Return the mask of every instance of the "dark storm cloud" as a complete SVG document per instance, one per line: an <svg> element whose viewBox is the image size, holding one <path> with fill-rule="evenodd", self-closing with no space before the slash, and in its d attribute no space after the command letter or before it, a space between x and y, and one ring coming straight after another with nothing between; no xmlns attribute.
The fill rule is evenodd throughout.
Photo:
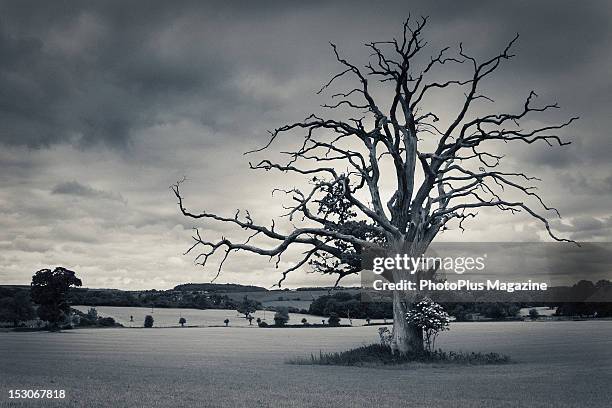
<svg viewBox="0 0 612 408"><path fill-rule="evenodd" d="M97 189L87 185L82 184L76 181L70 181L64 182L55 185L51 191L52 194L66 195L70 195L91 198L100 198L121 201L125 201L121 194Z"/></svg>
<svg viewBox="0 0 612 408"><path fill-rule="evenodd" d="M3 123L0 140L6 144L20 144L36 147L61 142L70 142L85 146L98 143L121 147L127 146L133 132L156 123L192 116L217 127L227 123L220 115L230 110L244 114L256 103L261 111L278 107L281 101L250 100L247 94L228 85L247 63L256 72L257 65L265 65L275 81L306 74L290 61L300 60L300 54L312 56L313 52L300 44L299 39L312 38L321 48L317 50L318 59L331 61L325 40L340 41L350 48L350 36L362 43L368 30L375 37L380 30L392 34L404 15L432 15L430 32L436 40L455 46L458 38L465 38L467 48L474 47L482 54L495 51L518 30L523 36L519 43L520 59L512 64L512 75L525 75L546 81L558 75L575 72L584 62L600 55L608 40L608 14L593 2L576 7L559 6L558 2L542 1L537 3L475 2L437 2L433 4L390 2L380 7L363 2L297 5L277 2L233 6L204 2L188 2L177 5L166 2L124 2L84 3L6 2L1 7L0 38L0 119ZM574 84L565 84L555 94L572 94ZM281 39L288 34L294 38Z"/></svg>
<svg viewBox="0 0 612 408"><path fill-rule="evenodd" d="M254 103L226 84L243 65L237 55L247 54L244 62L249 62L248 50L238 40L240 32L232 33L232 22L248 31L251 19L260 15L264 20L277 13L264 13L257 8L224 9L212 4L197 3L176 7L164 2L86 4L66 2L57 7L44 3L30 3L4 3L1 8L0 35L0 115L3 125L0 142L41 148L59 142L68 142L83 146L101 143L109 146L122 148L128 146L131 133L160 122L176 120L181 117L199 117L204 123L217 125L219 113L230 110L240 113L243 105ZM248 36L243 43L248 47Z"/></svg>

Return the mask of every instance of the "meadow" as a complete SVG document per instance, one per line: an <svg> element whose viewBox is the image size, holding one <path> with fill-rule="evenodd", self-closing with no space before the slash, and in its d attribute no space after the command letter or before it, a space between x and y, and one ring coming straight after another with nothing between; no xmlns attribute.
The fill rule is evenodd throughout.
<svg viewBox="0 0 612 408"><path fill-rule="evenodd" d="M180 317L185 317L188 326L210 327L223 326L226 318L230 320L229 326L236 327L249 327L249 323L243 315L238 314L235 310L223 309L208 309L204 310L196 309L160 308L98 306L96 309L100 317L112 317L119 323L127 327L142 327L146 315L154 316L154 327L176 327ZM288 324L301 324L303 317L313 324L321 324L323 319L327 322L327 318L308 314L290 313L290 319ZM260 318L270 324L274 324L274 312L259 310L252 314L254 319ZM353 325L360 326L366 323L364 319L352 319ZM72 306L85 313L89 310L90 306ZM341 324L349 324L349 319L342 319ZM251 327L256 327L255 319ZM380 321L372 319L372 323ZM133 315L133 322L129 319Z"/></svg>
<svg viewBox="0 0 612 408"><path fill-rule="evenodd" d="M0 332L0 406L75 407L184 407L404 407L609 407L609 390L612 383L612 321L550 322L458 323L440 337L439 346L446 350L495 351L510 355L514 362L508 365L490 366L444 366L418 365L388 368L324 366L302 366L286 364L288 358L323 351L337 351L377 341L377 327L327 328L301 330L230 327L147 329L81 329L56 333L40 332L28 333ZM37 388L66 389L67 397L65 401L8 401L8 389Z"/></svg>

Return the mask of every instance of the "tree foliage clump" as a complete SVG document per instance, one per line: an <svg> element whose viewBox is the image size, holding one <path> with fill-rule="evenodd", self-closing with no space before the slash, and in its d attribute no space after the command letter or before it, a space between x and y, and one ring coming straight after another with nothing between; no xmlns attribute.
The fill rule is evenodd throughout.
<svg viewBox="0 0 612 408"><path fill-rule="evenodd" d="M0 321L12 322L15 328L22 322L32 319L37 315L28 295L25 291L20 291L15 293L13 297L0 298Z"/></svg>
<svg viewBox="0 0 612 408"><path fill-rule="evenodd" d="M32 278L31 287L31 295L32 299L38 306L37 313L41 320L48 321L51 328L56 329L59 323L69 314L70 306L67 300L67 295L70 288L82 286L81 280L77 278L75 272L69 270L62 267L56 267L54 270L44 269L37 271Z"/></svg>
<svg viewBox="0 0 612 408"><path fill-rule="evenodd" d="M425 298L414 305L412 309L407 312L406 318L410 323L423 330L425 345L428 351L430 352L434 351L436 338L441 331L449 330L450 317L440 304L435 303L431 299Z"/></svg>
<svg viewBox="0 0 612 408"><path fill-rule="evenodd" d="M261 307L261 303L257 301L250 299L245 295L242 301L238 305L237 309L237 313L244 314L247 319L249 318L251 314L257 311L257 309Z"/></svg>
<svg viewBox="0 0 612 408"><path fill-rule="evenodd" d="M284 326L289 320L289 312L287 307L278 307L274 316L274 319L275 325L280 326Z"/></svg>
<svg viewBox="0 0 612 408"><path fill-rule="evenodd" d="M336 313L339 317L346 318L364 318L368 317L377 319L390 318L393 316L392 302L362 302L360 293L352 294L345 292L337 292L330 295L324 295L317 298L310 304L308 313L319 316L328 316L332 313Z"/></svg>
<svg viewBox="0 0 612 408"><path fill-rule="evenodd" d="M340 319L337 313L332 312L328 320L328 324L331 326L339 326L340 324Z"/></svg>

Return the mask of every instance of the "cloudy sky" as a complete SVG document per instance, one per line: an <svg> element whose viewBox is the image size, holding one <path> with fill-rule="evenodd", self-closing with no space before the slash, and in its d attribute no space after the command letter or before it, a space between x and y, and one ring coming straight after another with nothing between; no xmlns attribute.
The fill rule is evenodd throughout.
<svg viewBox="0 0 612 408"><path fill-rule="evenodd" d="M193 226L200 226L209 238L232 234L224 225L197 224L180 216L168 186L185 175L188 206L232 215L238 208L249 209L254 218L266 224L281 209L282 201L269 193L274 186L289 187L296 181L249 170L244 151L264 143L267 131L289 121L301 119L327 100L314 93L338 69L327 42L334 41L345 55L360 62L369 55L362 43L396 37L407 14L431 16L426 35L434 53L438 45L456 46L460 40L475 57L492 57L518 31L520 35L513 60L485 85L501 109L518 108L531 88L546 102L558 102L562 107L551 120L580 116L578 123L560 133L574 144L557 150L541 146L513 150L505 169L522 169L543 179L539 192L564 215L563 221L551 220L561 235L583 241L608 241L612 238L610 140L612 98L612 8L608 2L557 1L474 2L300 2L168 2L60 2L0 1L0 284L27 284L36 269L61 265L75 270L88 287L167 288L183 282L208 282L215 274L215 264L205 270L193 264L193 257L181 255L189 245ZM544 239L539 226L527 217L483 213L464 234L453 230L443 239L477 241L513 240L528 241ZM270 286L278 280L278 272L265 257L233 256L218 281ZM305 270L294 273L286 282L289 287L332 283ZM440 99L441 112L453 110ZM290 265L290 255L281 265Z"/></svg>

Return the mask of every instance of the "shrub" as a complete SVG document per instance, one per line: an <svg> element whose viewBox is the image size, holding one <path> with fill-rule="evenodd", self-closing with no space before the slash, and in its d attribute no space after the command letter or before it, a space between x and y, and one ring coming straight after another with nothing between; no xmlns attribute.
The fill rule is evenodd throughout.
<svg viewBox="0 0 612 408"><path fill-rule="evenodd" d="M392 333L387 327L382 327L378 329L378 331L381 345L387 347L391 347L392 343L393 334Z"/></svg>
<svg viewBox="0 0 612 408"><path fill-rule="evenodd" d="M284 307L278 307L274 317L275 325L280 326L284 326L289 320L289 315L288 308Z"/></svg>
<svg viewBox="0 0 612 408"><path fill-rule="evenodd" d="M311 354L310 357L300 357L291 359L287 361L290 364L305 365L338 365L351 366L386 365L397 365L409 363L441 363L471 365L505 364L511 362L508 356L495 353L444 352L440 351L420 353L404 353L406 354L393 353L391 347L377 344L372 344L345 351L344 352Z"/></svg>
<svg viewBox="0 0 612 408"><path fill-rule="evenodd" d="M259 323L258 321L258 326L261 327L268 327L268 324L266 322L262 321L260 321Z"/></svg>
<svg viewBox="0 0 612 408"><path fill-rule="evenodd" d="M441 331L449 330L450 317L444 310L441 305L437 304L428 298L424 298L414 306L414 308L408 311L406 318L410 323L415 325L423 330L425 345L428 351L433 352L435 345L435 339Z"/></svg>
<svg viewBox="0 0 612 408"><path fill-rule="evenodd" d="M539 313L538 313L537 309L533 308L529 310L529 314L530 318L534 320L538 318L539 317Z"/></svg>
<svg viewBox="0 0 612 408"><path fill-rule="evenodd" d="M98 319L98 315L97 310L95 307L90 307L87 313L87 318L90 320L95 321Z"/></svg>
<svg viewBox="0 0 612 408"><path fill-rule="evenodd" d="M111 317L104 317L98 319L97 322L100 326L108 327L112 327L116 325L116 324L115 320Z"/></svg>
<svg viewBox="0 0 612 408"><path fill-rule="evenodd" d="M332 312L329 317L328 322L330 326L339 326L340 322L340 318L339 318L337 313L333 312Z"/></svg>
<svg viewBox="0 0 612 408"><path fill-rule="evenodd" d="M150 315L146 315L144 323L144 327L147 328L152 328L154 323L154 320L152 316Z"/></svg>
<svg viewBox="0 0 612 408"><path fill-rule="evenodd" d="M303 325L307 325L308 322L306 318L302 318L301 322Z"/></svg>

